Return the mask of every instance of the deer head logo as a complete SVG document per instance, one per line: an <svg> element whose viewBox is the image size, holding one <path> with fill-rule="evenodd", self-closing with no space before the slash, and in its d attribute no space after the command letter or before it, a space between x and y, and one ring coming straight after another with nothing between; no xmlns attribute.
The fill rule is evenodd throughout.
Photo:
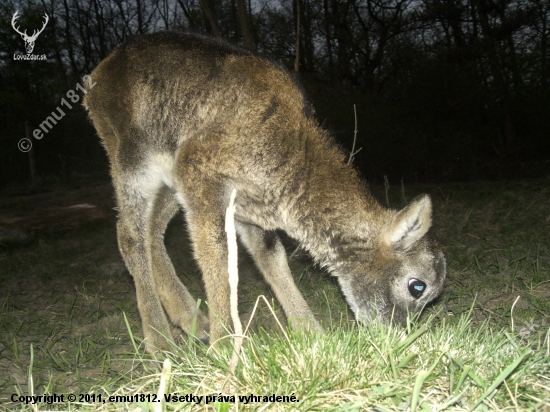
<svg viewBox="0 0 550 412"><path fill-rule="evenodd" d="M41 29L39 30L34 30L32 36L27 36L26 29L23 33L19 29L15 24L18 17L18 11L16 11L12 18L11 24L15 31L20 34L25 43L25 47L27 52L27 54L31 54L34 48L35 42L40 33L43 31L49 20L48 14L44 14L45 20Z"/></svg>

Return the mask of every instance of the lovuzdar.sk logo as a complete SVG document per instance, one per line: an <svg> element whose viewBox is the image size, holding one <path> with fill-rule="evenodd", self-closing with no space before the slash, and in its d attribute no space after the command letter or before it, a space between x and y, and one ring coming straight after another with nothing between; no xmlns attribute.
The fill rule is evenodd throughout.
<svg viewBox="0 0 550 412"><path fill-rule="evenodd" d="M44 16L45 20L44 20L42 28L39 30L33 30L33 34L31 36L27 35L27 29L22 32L20 30L16 25L16 21L19 16L19 12L17 10L12 18L11 23L14 30L19 34L20 34L25 43L25 46L27 54L14 54L14 60L46 60L47 58L45 54L39 55L32 54L35 45L35 41L42 32L46 26L49 20L48 16L45 12Z"/></svg>

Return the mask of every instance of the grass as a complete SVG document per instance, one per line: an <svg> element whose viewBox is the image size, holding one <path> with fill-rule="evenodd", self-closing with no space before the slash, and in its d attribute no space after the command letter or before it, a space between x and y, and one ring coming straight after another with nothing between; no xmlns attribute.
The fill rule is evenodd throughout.
<svg viewBox="0 0 550 412"><path fill-rule="evenodd" d="M217 399L225 383L232 349L228 346L211 349L183 340L171 352L155 357L144 354L139 341L141 334L132 282L118 256L114 232L114 217L104 224L70 233L42 235L32 247L0 250L0 408L7 410L183 410L336 410L340 411L515 410L550 410L550 179L528 181L400 187L390 186L386 195L384 187L371 188L382 202L398 209L417 194L429 191L434 201L434 229L445 249L449 272L444 293L417 322L402 330L374 323L365 328L355 326L335 281L298 253L291 262L297 283L328 332L323 337L282 332L269 318L270 309L263 303L255 320L265 328L256 327L247 333L239 364L226 395L235 399ZM180 275L195 297L204 298L197 271L188 252L188 243L177 222L168 229L166 245ZM259 293L272 297L245 255L239 257L241 314L250 313ZM13 393L28 397L32 393L85 394L81 402L29 405L9 400ZM123 395L157 395L157 400L169 395L170 401L154 403L138 397L128 402L100 402L91 400L90 395ZM299 402L278 402L269 395L295 396ZM185 401L185 395L204 396L198 404ZM170 372L162 372L164 359L170 359Z"/></svg>
<svg viewBox="0 0 550 412"><path fill-rule="evenodd" d="M350 411L370 408L395 411L412 410L471 410L479 406L479 410L528 409L542 409L550 407L550 369L548 347L520 340L503 330L496 330L486 322L475 328L471 326L471 319L466 313L451 323L439 322L432 316L409 329L389 328L378 323L359 328L345 324L336 326L324 336L293 334L253 333L245 340L239 366L226 398L220 403L221 388L225 383L231 348L225 347L210 351L203 346L180 346L156 359L142 356L139 348L131 361L136 366L116 380L90 388L86 393L125 397L103 403L85 401L55 405L56 409L105 410L155 410L156 402L139 401L139 396L149 394L163 401L163 410L214 410L227 404L230 410L288 410L333 410ZM164 391L159 392L162 360L167 358L171 365L170 380ZM271 395L288 396L287 402L269 401ZM49 392L57 392L52 385ZM46 405L36 405L40 410Z"/></svg>

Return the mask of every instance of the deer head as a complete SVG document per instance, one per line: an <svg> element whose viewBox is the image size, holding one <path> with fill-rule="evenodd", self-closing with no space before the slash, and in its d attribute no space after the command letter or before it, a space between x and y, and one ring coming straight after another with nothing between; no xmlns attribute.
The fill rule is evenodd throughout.
<svg viewBox="0 0 550 412"><path fill-rule="evenodd" d="M26 29L23 33L19 29L15 24L18 17L18 12L18 11L14 14L11 22L12 26L17 33L21 35L22 38L25 42L25 46L27 54L31 54L34 48L35 42L39 34L43 31L49 20L49 18L47 14L44 15L45 19L43 26L40 30L34 30L33 35L29 37L26 33Z"/></svg>

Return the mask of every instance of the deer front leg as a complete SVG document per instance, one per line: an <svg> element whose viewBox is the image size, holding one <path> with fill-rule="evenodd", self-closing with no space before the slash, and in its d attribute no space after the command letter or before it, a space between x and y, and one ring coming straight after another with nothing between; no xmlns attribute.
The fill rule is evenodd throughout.
<svg viewBox="0 0 550 412"><path fill-rule="evenodd" d="M236 227L241 240L249 252L282 306L289 323L294 330L322 333L322 328L312 313L310 308L295 283L289 268L286 253L279 237L275 231L266 231L259 227L254 225L237 222Z"/></svg>
<svg viewBox="0 0 550 412"><path fill-rule="evenodd" d="M210 339L211 344L228 334L227 330L230 326L230 293L228 275L227 237L225 231L225 214L229 201L231 184L226 174L220 174L220 170L227 172L228 168L221 157L216 157L216 148L205 147L201 140L188 140L182 147L178 155L174 179L176 195L184 208L195 256L201 270L207 298L207 304L209 309Z"/></svg>
<svg viewBox="0 0 550 412"><path fill-rule="evenodd" d="M224 227L224 215L220 211L214 212L216 206L210 203L199 212L188 212L188 220L190 232L194 248L195 257L201 270L206 291L210 325L210 344L228 334L227 328L230 328L230 294L227 265L227 240Z"/></svg>

